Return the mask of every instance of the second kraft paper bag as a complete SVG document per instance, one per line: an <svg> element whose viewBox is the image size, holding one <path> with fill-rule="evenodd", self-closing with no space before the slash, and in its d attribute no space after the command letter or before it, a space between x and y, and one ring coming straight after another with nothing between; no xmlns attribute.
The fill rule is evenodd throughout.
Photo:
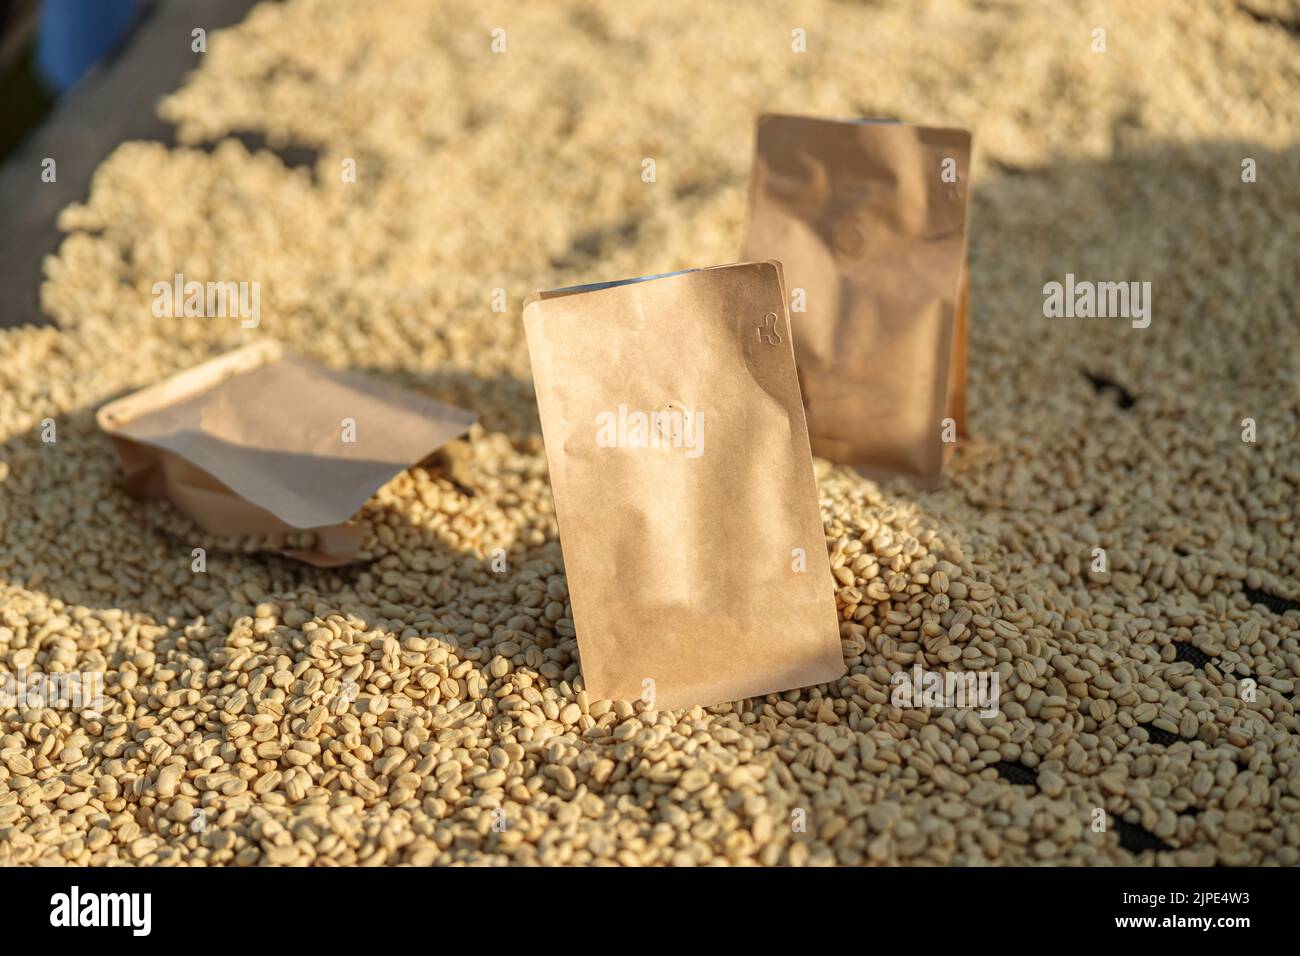
<svg viewBox="0 0 1300 956"><path fill-rule="evenodd" d="M464 433L475 420L474 414L364 375L328 368L285 351L278 343L262 339L101 407L96 418L119 454L129 494L146 499L168 499L203 530L226 539L246 537L279 541L273 549L316 566L336 566L353 560L362 546L362 531L351 518L382 485Z"/></svg>
<svg viewBox="0 0 1300 956"><path fill-rule="evenodd" d="M935 487L956 438L965 434L967 325L966 232L970 136L965 130L922 127L890 122L832 120L766 114L759 119L744 258L779 258L794 299L794 343L813 453L878 478L902 476L923 487Z"/></svg>
<svg viewBox="0 0 1300 956"><path fill-rule="evenodd" d="M592 698L652 700L660 710L708 705L831 681L845 674L833 589L778 263L755 262L535 294L525 302L525 324L585 685Z"/></svg>

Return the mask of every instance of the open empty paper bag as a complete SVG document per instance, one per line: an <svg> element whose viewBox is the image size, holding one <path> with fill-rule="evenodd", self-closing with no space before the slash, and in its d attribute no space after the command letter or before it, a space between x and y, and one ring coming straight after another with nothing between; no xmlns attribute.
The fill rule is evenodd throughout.
<svg viewBox="0 0 1300 956"><path fill-rule="evenodd" d="M813 454L853 466L871 477L903 476L923 487L935 487L956 439L965 433L968 298L965 262L970 133L889 122L831 120L766 114L759 119L744 258L779 258L793 298L794 343Z"/></svg>
<svg viewBox="0 0 1300 956"><path fill-rule="evenodd" d="M310 530L316 539L313 547L287 551L293 556L324 567L348 562L360 548L360 530L349 522L372 494L393 477L465 432L474 421L474 414L361 375L330 369L283 351L278 344L267 341L246 346L100 408L96 420L113 442L126 473L128 492L138 497L167 497L206 531L220 535L280 535Z"/></svg>
<svg viewBox="0 0 1300 956"><path fill-rule="evenodd" d="M534 294L525 302L524 317L584 680L591 697L651 701L661 710L706 705L832 681L845 673L834 593L794 360L779 264L756 262Z"/></svg>

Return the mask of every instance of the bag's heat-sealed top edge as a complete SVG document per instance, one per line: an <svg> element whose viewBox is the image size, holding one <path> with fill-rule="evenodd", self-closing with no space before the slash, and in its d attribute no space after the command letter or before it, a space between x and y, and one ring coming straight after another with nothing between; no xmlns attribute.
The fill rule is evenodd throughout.
<svg viewBox="0 0 1300 956"><path fill-rule="evenodd" d="M780 263L775 260L751 260L706 267L701 267L615 280L564 287L551 290L533 292L526 297L522 307L525 311L533 304L554 299L618 289L631 285L681 277L693 274L758 264L775 265L780 272Z"/></svg>
<svg viewBox="0 0 1300 956"><path fill-rule="evenodd" d="M96 412L96 422L102 430L110 434L117 433L135 421L162 407L187 399L212 389L227 379L277 361L285 355L281 344L272 339L260 339L188 369L183 370L163 380L105 404Z"/></svg>
<svg viewBox="0 0 1300 956"><path fill-rule="evenodd" d="M890 131L914 131L921 134L951 137L969 144L973 138L970 130L960 127L936 126L889 119L863 118L821 117L779 113L764 113L759 115L755 126L760 129L769 124L807 125L828 128L841 127L847 132L864 128L873 128L883 132Z"/></svg>
<svg viewBox="0 0 1300 956"><path fill-rule="evenodd" d="M525 305L540 298L553 298L619 287L632 284L679 276L701 270L695 269L689 269L670 272L595 283L584 284L533 293L525 299Z"/></svg>

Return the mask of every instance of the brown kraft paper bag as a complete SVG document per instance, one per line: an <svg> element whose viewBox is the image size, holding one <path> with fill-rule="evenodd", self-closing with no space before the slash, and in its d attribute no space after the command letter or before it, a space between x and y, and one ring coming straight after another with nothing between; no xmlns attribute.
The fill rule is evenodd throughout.
<svg viewBox="0 0 1300 956"><path fill-rule="evenodd" d="M778 263L753 262L534 294L525 301L524 316L584 680L592 698L645 700L662 710L714 704L836 680L845 673L836 607Z"/></svg>
<svg viewBox="0 0 1300 956"><path fill-rule="evenodd" d="M793 312L794 343L813 454L850 465L872 478L906 477L922 488L936 487L955 438L965 435L968 296L965 260L970 134L964 130L922 127L890 122L832 120L766 114L759 119L744 258L781 260L789 289L802 290L806 312Z"/></svg>
<svg viewBox="0 0 1300 956"><path fill-rule="evenodd" d="M222 536L315 534L315 546L284 552L319 567L341 565L356 556L361 543L360 528L348 522L380 486L467 430L475 419L474 414L354 373L333 370L285 352L277 343L261 340L101 407L96 420L115 446L124 469L128 493L140 498L167 498L207 532Z"/></svg>

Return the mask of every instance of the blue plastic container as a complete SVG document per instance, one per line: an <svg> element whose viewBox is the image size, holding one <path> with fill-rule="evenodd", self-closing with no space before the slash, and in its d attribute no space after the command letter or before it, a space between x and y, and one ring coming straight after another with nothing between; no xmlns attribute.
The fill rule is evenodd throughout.
<svg viewBox="0 0 1300 956"><path fill-rule="evenodd" d="M101 59L111 51L133 21L140 8L139 0L43 0L37 50L37 62L42 75L54 90L61 93L75 84Z"/></svg>

